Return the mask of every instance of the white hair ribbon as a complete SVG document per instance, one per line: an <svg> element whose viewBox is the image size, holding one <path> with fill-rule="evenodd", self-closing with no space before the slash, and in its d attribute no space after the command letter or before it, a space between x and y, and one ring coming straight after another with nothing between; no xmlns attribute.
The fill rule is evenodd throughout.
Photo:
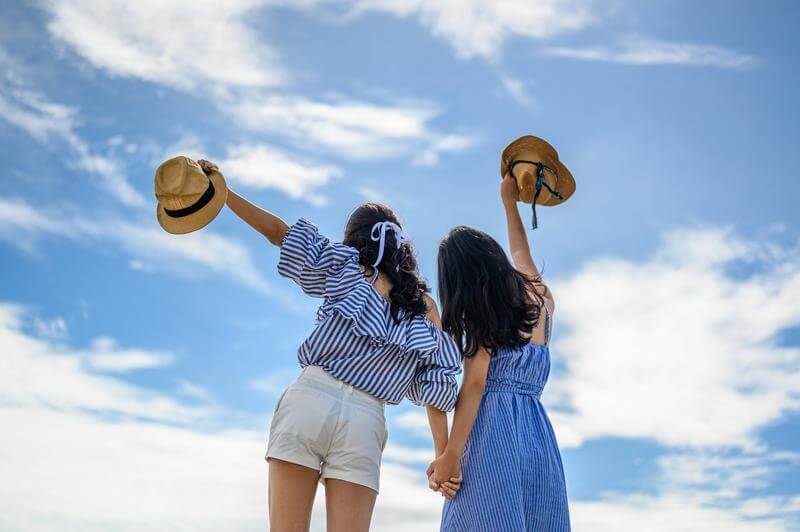
<svg viewBox="0 0 800 532"><path fill-rule="evenodd" d="M373 265L374 269L378 266L382 260L384 254L386 234L387 230L392 230L395 235L396 244L398 249L405 243L408 242L400 226L394 222L388 221L382 221L373 225L371 231L371 239L376 242L379 242L379 246L377 258Z"/></svg>

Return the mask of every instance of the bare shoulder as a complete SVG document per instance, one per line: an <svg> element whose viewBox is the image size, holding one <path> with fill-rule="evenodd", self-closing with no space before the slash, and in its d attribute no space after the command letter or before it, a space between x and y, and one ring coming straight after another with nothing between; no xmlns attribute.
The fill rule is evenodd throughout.
<svg viewBox="0 0 800 532"><path fill-rule="evenodd" d="M549 287L539 275L538 279L534 279L533 288L536 292L536 294L543 302L552 316L555 309L555 300L552 292Z"/></svg>
<svg viewBox="0 0 800 532"><path fill-rule="evenodd" d="M424 294L423 297L427 307L427 309L425 317L435 325L439 328L441 328L441 322L438 307L434 299L428 294Z"/></svg>

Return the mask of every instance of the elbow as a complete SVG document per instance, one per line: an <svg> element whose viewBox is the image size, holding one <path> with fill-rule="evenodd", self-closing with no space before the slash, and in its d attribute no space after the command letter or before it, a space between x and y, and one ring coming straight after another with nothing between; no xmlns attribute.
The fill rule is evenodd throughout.
<svg viewBox="0 0 800 532"><path fill-rule="evenodd" d="M265 227L259 228L259 232L260 232L274 245L280 247L288 231L288 226L284 223L276 227Z"/></svg>

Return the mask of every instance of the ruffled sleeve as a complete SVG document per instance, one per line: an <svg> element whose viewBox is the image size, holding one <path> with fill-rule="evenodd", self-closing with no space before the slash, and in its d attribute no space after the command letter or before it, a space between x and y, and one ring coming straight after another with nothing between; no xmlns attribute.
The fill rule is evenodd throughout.
<svg viewBox="0 0 800 532"><path fill-rule="evenodd" d="M277 267L279 274L293 280L309 295L315 297L332 297L340 293L346 293L350 286L363 276L358 265L358 251L354 248L334 242L319 234L317 227L308 220L302 218L290 227L280 247L280 256Z"/></svg>
<svg viewBox="0 0 800 532"><path fill-rule="evenodd" d="M452 411L455 405L457 394L457 385L455 376L461 372L461 356L458 348L450 336L431 325L437 337L438 345L437 349L418 366L416 373L406 395L414 403L421 406L431 405L442 411Z"/></svg>

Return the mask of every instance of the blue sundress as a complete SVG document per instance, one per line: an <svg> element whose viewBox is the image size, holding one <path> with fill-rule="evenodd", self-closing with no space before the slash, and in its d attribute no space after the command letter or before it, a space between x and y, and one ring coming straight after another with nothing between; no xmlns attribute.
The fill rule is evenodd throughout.
<svg viewBox="0 0 800 532"><path fill-rule="evenodd" d="M545 344L528 344L520 348L498 350L491 358L487 376L487 382L475 423L466 444L461 463L463 478L461 489L451 501L445 502L441 523L441 532L521 532L526 531L561 532L570 530L569 512L562 461L550 421L540 401L540 397L549 375L550 367L549 341L550 331L550 314L546 306Z"/></svg>

